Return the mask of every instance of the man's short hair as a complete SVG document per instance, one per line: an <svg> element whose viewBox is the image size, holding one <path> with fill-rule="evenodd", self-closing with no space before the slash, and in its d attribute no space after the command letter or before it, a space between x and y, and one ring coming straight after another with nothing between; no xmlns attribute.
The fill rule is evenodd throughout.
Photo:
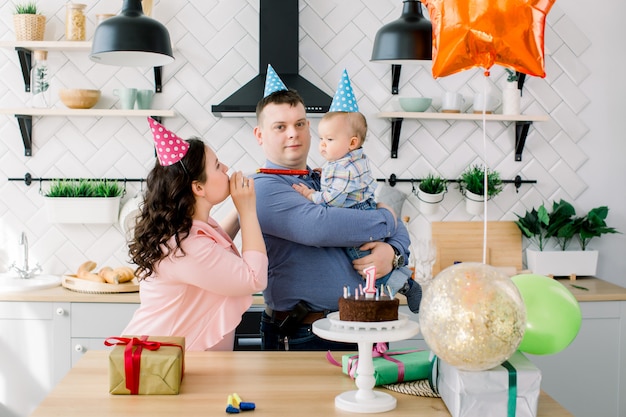
<svg viewBox="0 0 626 417"><path fill-rule="evenodd" d="M300 102L304 107L304 101L297 91L292 89L287 90L282 90L276 91L268 95L262 99L257 103L256 110L256 116L258 121L260 115L264 109L268 104L288 104L292 107L297 106Z"/></svg>

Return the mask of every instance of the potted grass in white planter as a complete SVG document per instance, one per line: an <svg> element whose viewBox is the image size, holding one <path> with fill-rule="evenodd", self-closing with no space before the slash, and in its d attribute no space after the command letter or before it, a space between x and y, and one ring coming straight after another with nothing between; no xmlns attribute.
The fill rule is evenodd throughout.
<svg viewBox="0 0 626 417"><path fill-rule="evenodd" d="M458 180L459 189L465 199L466 207L466 211L470 214L475 215L479 215L484 212L485 178L485 167L478 165L472 165L462 172ZM487 200L488 200L500 193L503 189L503 184L498 172L487 169Z"/></svg>
<svg viewBox="0 0 626 417"><path fill-rule="evenodd" d="M602 206L591 209L587 214L581 217L577 217L573 206L565 200L553 202L552 211L548 212L543 204L537 209L533 209L522 217L516 214L518 218L516 222L523 235L529 239L533 248L529 247L526 251L527 261L527 267L536 274L554 276L569 276L573 279L577 276L592 276L596 274L599 254L597 250L589 250L588 245L592 238L597 237L610 233L619 233L616 229L607 226L605 220L608 214L608 207ZM570 250L570 243L575 240L579 243L579 250ZM548 251L550 242L556 242L554 249Z"/></svg>
<svg viewBox="0 0 626 417"><path fill-rule="evenodd" d="M114 181L98 180L66 180L60 179L53 182L49 190L44 196L48 214L48 220L53 223L94 223L99 224L116 223L118 220L120 201L125 190Z"/></svg>
<svg viewBox="0 0 626 417"><path fill-rule="evenodd" d="M447 180L440 176L432 173L429 173L424 179L420 181L416 195L419 201L420 211L424 214L432 214L437 212L440 204L443 200L444 196L447 191Z"/></svg>

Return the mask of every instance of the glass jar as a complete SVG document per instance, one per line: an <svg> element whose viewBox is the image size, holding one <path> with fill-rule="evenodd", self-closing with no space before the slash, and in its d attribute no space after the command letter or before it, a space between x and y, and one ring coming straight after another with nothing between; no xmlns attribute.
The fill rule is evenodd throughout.
<svg viewBox="0 0 626 417"><path fill-rule="evenodd" d="M31 106L38 108L47 108L51 107L50 96L50 87L49 83L50 77L47 59L47 51L41 50L34 50L34 62L32 66L30 76L32 97Z"/></svg>
<svg viewBox="0 0 626 417"><path fill-rule="evenodd" d="M66 5L66 29L65 34L66 40L73 41L84 41L86 38L86 18L84 12L87 4L81 4L68 2Z"/></svg>
<svg viewBox="0 0 626 417"><path fill-rule="evenodd" d="M107 19L113 17L117 15L113 14L97 14L96 17L96 25L98 25Z"/></svg>

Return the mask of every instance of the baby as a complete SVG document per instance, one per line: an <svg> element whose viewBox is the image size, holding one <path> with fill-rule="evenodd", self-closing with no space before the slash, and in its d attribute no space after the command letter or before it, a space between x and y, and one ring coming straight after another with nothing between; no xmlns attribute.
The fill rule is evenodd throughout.
<svg viewBox="0 0 626 417"><path fill-rule="evenodd" d="M361 112L332 111L325 114L319 124L318 130L320 138L319 150L321 154L327 161L322 168L321 179L321 191L316 191L303 184L292 185L298 192L315 203L329 206L362 209L377 209L377 204L374 195L376 184L370 170L368 160L362 149L367 131L367 121ZM377 287L385 286L391 288L394 294L399 292L407 297L407 304L414 313L418 312L422 294L421 287L411 277L412 271L404 265L394 265L394 271L376 281ZM370 251L362 251L355 247L345 249L352 260L366 256Z"/></svg>

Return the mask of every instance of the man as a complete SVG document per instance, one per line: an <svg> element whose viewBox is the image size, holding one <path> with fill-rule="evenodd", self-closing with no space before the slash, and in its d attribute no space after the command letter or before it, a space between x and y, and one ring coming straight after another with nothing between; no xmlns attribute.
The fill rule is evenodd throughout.
<svg viewBox="0 0 626 417"><path fill-rule="evenodd" d="M356 345L339 343L322 339L311 332L311 323L338 309L338 301L345 285L354 290L364 283L362 270L372 265L376 266L376 276L381 277L405 264L404 260L408 258L409 236L402 223L397 221L392 213L385 209L363 211L317 205L302 197L292 186L297 183L302 183L316 190L320 190L319 176L306 165L311 142L310 126L302 99L294 90L281 89L268 94L257 105L257 124L254 134L267 159L265 166L254 178L257 197L257 213L266 243L269 261L268 285L263 295L267 306L260 324L264 350L356 350ZM351 262L344 251L345 247L362 245L361 250L372 250L371 254Z"/></svg>

